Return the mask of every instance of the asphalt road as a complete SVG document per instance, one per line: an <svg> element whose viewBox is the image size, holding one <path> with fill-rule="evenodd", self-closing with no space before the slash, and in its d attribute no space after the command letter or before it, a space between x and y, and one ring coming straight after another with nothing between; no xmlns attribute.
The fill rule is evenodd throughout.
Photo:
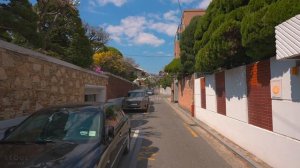
<svg viewBox="0 0 300 168"><path fill-rule="evenodd" d="M135 112L126 113L131 117L132 133L131 149L130 153L122 158L119 164L119 168L180 168L215 168L238 167L248 167L245 163L228 151L217 142L211 138L198 128L189 120L181 118L171 106L163 99L157 96L152 96L151 98L152 104L147 113Z"/></svg>

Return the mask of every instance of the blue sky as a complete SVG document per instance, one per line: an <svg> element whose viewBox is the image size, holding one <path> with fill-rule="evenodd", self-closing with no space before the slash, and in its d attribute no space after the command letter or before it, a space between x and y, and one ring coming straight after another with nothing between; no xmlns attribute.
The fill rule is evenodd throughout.
<svg viewBox="0 0 300 168"><path fill-rule="evenodd" d="M124 56L133 58L140 66L144 70L151 73L158 73L167 64L173 59L174 37L177 27L180 21L181 14L179 9L178 0L81 0L80 2L79 9L82 20L94 26L102 26L110 35L111 39L108 44L120 50ZM211 0L179 0L181 4L182 10L187 9L206 8Z"/></svg>

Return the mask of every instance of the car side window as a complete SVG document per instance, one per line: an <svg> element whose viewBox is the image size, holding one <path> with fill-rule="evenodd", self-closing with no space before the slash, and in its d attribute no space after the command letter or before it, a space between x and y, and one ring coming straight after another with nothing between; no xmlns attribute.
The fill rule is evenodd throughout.
<svg viewBox="0 0 300 168"><path fill-rule="evenodd" d="M123 117L122 113L120 113L121 108L116 106L110 105L112 106L108 106L105 110L106 117L105 124L109 126L117 127L118 125L121 121Z"/></svg>

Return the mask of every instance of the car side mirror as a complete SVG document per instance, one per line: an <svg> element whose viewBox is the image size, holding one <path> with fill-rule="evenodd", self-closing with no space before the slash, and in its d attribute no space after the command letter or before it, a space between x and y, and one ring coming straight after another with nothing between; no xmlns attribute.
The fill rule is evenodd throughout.
<svg viewBox="0 0 300 168"><path fill-rule="evenodd" d="M114 127L112 126L105 126L105 141L107 142L111 142L114 137Z"/></svg>
<svg viewBox="0 0 300 168"><path fill-rule="evenodd" d="M4 133L4 138L6 138L8 136L15 130L16 126L11 126L13 127L10 127L7 129L6 130Z"/></svg>

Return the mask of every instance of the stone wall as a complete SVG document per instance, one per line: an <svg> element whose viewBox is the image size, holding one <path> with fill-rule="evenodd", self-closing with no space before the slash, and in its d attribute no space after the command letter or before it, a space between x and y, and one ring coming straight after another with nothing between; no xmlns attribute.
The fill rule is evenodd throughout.
<svg viewBox="0 0 300 168"><path fill-rule="evenodd" d="M109 83L107 87L107 99L112 99L122 97L126 97L128 93L129 90L133 90L138 88L139 87L135 84L127 80L115 75L108 73L104 73L109 77L108 79L108 83Z"/></svg>
<svg viewBox="0 0 300 168"><path fill-rule="evenodd" d="M0 41L0 120L8 119L27 115L43 107L51 105L84 103L85 87L87 85L104 86L105 88L108 84L108 76L97 74L74 65L21 47L2 41Z"/></svg>

